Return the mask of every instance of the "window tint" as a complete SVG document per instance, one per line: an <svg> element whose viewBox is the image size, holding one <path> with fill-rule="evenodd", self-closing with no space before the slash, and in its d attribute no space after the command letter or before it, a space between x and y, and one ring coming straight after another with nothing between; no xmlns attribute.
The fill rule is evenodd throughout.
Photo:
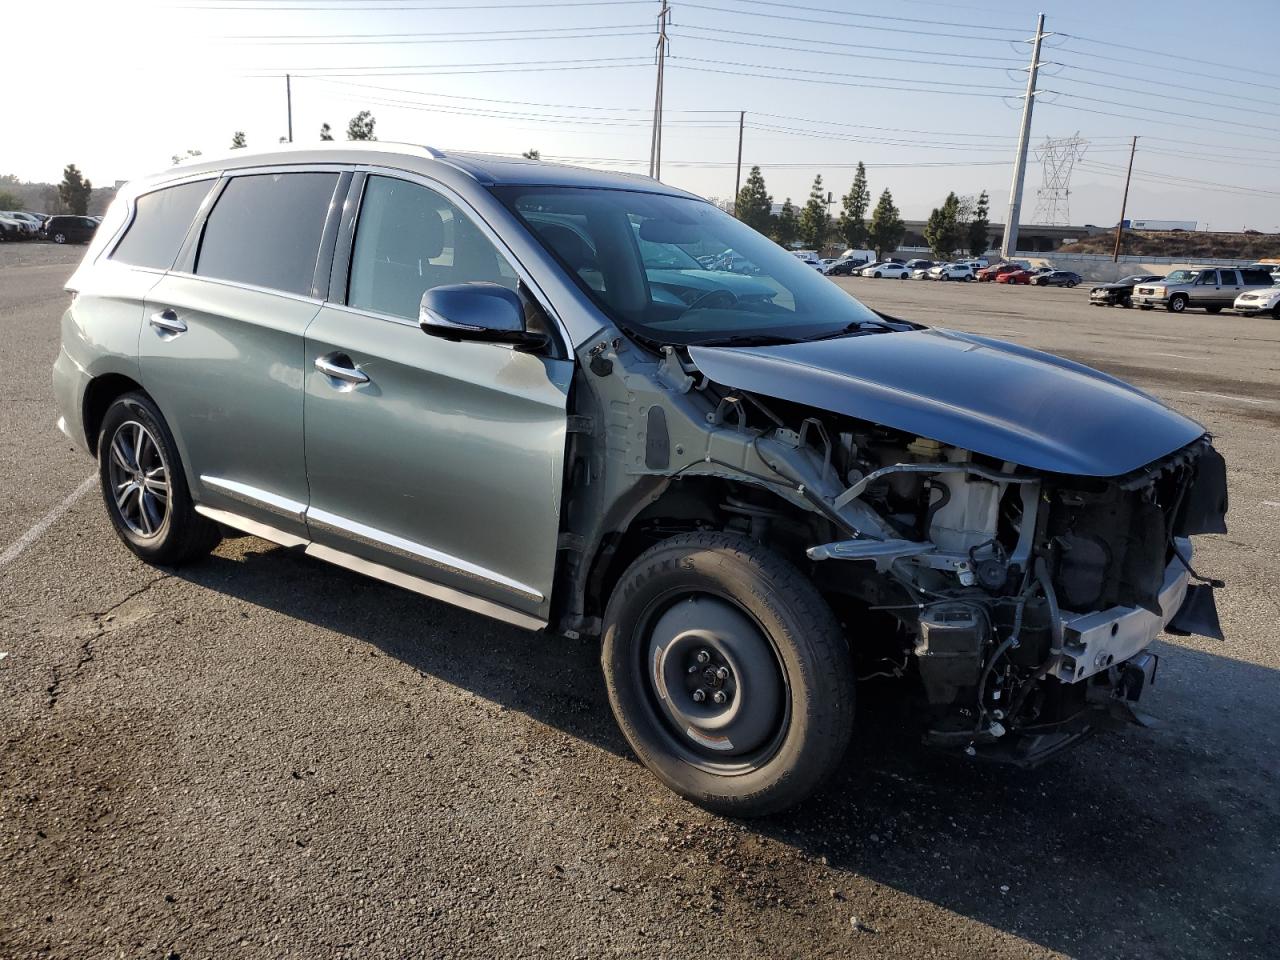
<svg viewBox="0 0 1280 960"><path fill-rule="evenodd" d="M1226 285L1233 286L1239 283L1236 270L1220 270L1220 285Z"/></svg>
<svg viewBox="0 0 1280 960"><path fill-rule="evenodd" d="M239 176L232 179L218 199L205 226L195 271L198 275L234 281L309 296L325 221L339 175L335 173L287 173Z"/></svg>
<svg viewBox="0 0 1280 960"><path fill-rule="evenodd" d="M141 196L136 200L136 212L133 222L110 259L137 266L162 269L171 267L199 206L215 180L202 180L155 191Z"/></svg>
<svg viewBox="0 0 1280 960"><path fill-rule="evenodd" d="M494 282L516 290L517 274L489 240L459 208L439 194L423 186L392 178L373 176L366 181L354 243L348 298L348 305L417 320L422 293L431 288L442 285L480 281Z"/></svg>
<svg viewBox="0 0 1280 960"><path fill-rule="evenodd" d="M1264 270L1250 269L1242 270L1242 280L1244 284L1251 285L1269 285L1273 284L1273 278L1270 272Z"/></svg>

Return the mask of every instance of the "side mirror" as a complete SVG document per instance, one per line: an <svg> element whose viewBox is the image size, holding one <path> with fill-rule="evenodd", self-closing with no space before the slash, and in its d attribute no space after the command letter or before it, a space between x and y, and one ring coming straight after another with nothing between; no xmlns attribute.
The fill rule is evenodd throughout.
<svg viewBox="0 0 1280 960"><path fill-rule="evenodd" d="M529 351L541 349L549 342L546 334L526 330L523 307L517 293L504 286L489 281L436 286L424 292L420 303L419 326L429 335L456 342L475 342L508 344L518 350Z"/></svg>

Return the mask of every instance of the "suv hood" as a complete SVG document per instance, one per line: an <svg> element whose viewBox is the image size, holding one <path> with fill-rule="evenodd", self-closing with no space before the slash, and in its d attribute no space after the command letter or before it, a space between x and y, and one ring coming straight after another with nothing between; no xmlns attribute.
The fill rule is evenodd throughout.
<svg viewBox="0 0 1280 960"><path fill-rule="evenodd" d="M1082 476L1110 477L1128 473L1188 444L1205 434L1204 428L1136 388L1084 365L1003 341L940 329L924 329L764 347L690 347L691 359L706 376L728 386L857 418L1038 470Z"/></svg>

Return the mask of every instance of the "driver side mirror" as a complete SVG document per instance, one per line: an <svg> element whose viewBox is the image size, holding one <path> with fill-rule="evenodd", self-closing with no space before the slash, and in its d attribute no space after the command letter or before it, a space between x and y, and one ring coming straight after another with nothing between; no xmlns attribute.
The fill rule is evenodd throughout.
<svg viewBox="0 0 1280 960"><path fill-rule="evenodd" d="M550 340L546 334L528 330L525 325L523 305L515 292L499 284L488 281L437 286L425 291L420 302L419 325L426 334L454 342L474 342L507 344L520 351L534 351L545 347Z"/></svg>

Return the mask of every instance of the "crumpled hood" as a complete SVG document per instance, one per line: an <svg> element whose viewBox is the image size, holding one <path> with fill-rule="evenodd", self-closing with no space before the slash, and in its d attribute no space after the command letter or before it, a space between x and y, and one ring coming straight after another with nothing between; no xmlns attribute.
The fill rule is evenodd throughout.
<svg viewBox="0 0 1280 960"><path fill-rule="evenodd" d="M1186 445L1204 434L1204 428L1136 388L1084 365L1003 341L940 329L926 329L763 347L690 347L691 359L706 376L725 385L854 417L1043 471L1085 476L1111 477L1130 472Z"/></svg>

